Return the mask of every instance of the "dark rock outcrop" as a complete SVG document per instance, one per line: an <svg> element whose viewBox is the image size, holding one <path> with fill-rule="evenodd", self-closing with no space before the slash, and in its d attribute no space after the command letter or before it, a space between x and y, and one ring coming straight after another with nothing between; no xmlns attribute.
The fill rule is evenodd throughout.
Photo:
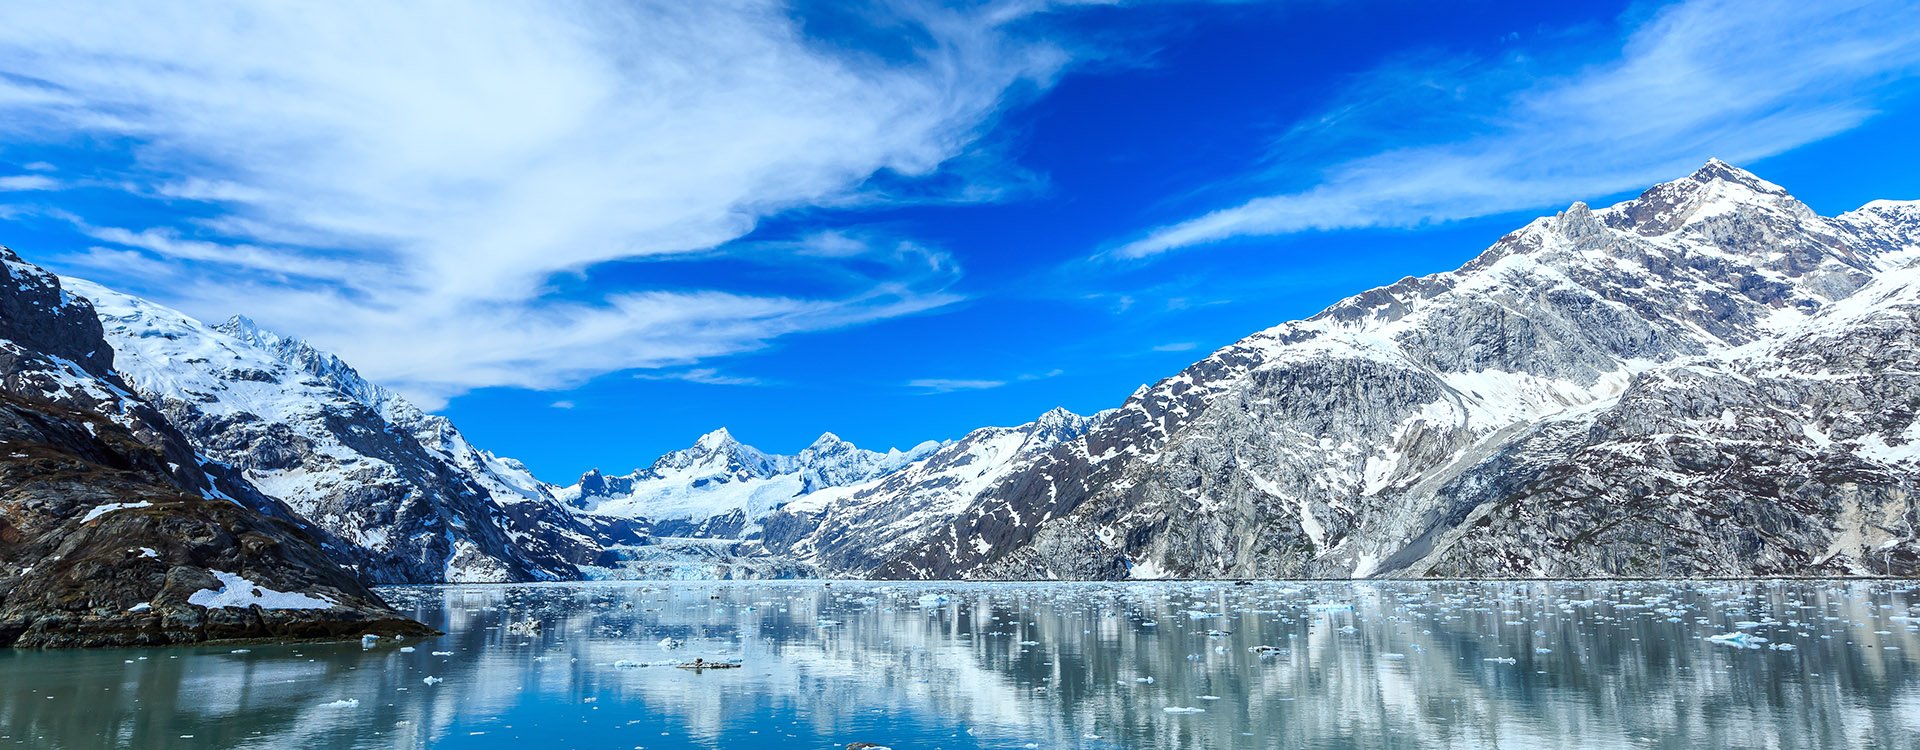
<svg viewBox="0 0 1920 750"><path fill-rule="evenodd" d="M0 645L50 647L170 644L232 639L345 637L363 634L425 634L432 631L392 610L326 552L294 513L259 494L226 467L202 458L159 412L133 394L112 370L113 358L89 304L63 291L57 279L0 247L8 278L0 290Z"/></svg>

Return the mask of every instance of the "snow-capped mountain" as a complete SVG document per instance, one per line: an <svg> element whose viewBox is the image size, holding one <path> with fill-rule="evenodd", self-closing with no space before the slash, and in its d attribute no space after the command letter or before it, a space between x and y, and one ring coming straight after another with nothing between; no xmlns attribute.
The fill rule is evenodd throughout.
<svg viewBox="0 0 1920 750"><path fill-rule="evenodd" d="M161 412L134 393L115 370L115 356L88 301L69 292L57 278L0 246L6 281L0 285L0 646L162 645L225 638L280 637L337 637L368 632L417 635L428 630L394 612L330 556L291 510L257 491L230 468L202 456Z"/></svg>
<svg viewBox="0 0 1920 750"><path fill-rule="evenodd" d="M902 551L926 544L933 533L951 532L950 522L967 512L982 496L982 492L1059 444L1082 436L1108 413L1085 417L1057 408L1017 427L985 427L974 431L902 469L866 481L831 487L794 499L766 517L763 543L766 549L822 570L844 575L864 575Z"/></svg>
<svg viewBox="0 0 1920 750"><path fill-rule="evenodd" d="M243 472L251 483L335 536L348 547L343 555L379 582L500 581L571 579L600 553L594 535L557 504L522 465L475 448L443 418L424 413L398 395L365 380L343 362L300 341L264 331L243 317L211 327L170 308L73 278L67 286L93 302L128 383L183 430L198 450Z"/></svg>
<svg viewBox="0 0 1920 750"><path fill-rule="evenodd" d="M1458 271L1404 280L1345 300L1313 317L1257 333L1134 395L1094 429L995 483L947 528L879 567L878 575L908 577L1334 577L1400 575L1740 575L1762 573L1915 572L1913 415L1920 393L1912 379L1915 326L1906 298L1920 231L1916 203L1880 202L1834 218L1821 217L1778 186L1714 160L1692 175L1597 212L1580 203L1510 234Z"/></svg>
<svg viewBox="0 0 1920 750"><path fill-rule="evenodd" d="M112 419L166 453L167 482L312 526L335 555L382 581L801 576L1040 578L1910 574L1920 571L1913 494L1920 463L1920 202L1878 201L1838 217L1822 217L1772 183L1719 161L1600 211L1579 203L1509 234L1461 269L1384 286L1242 340L1090 418L1056 409L1023 426L981 428L955 441L875 453L827 434L794 456L764 453L719 430L624 476L591 471L566 488L539 483L523 466L474 447L449 423L366 381L337 358L237 318L212 328L163 307L76 280L68 285L94 301L111 353L82 336L37 334L29 315L13 329L41 357L7 375L9 392L49 393ZM42 301L70 318L85 303Z"/></svg>
<svg viewBox="0 0 1920 750"><path fill-rule="evenodd" d="M552 490L555 497L588 515L640 521L653 536L741 539L757 535L763 518L793 499L828 488L846 486L896 472L941 447L931 440L906 451L894 449L884 453L861 449L828 432L795 456L768 454L740 442L723 428L701 436L691 447L667 453L645 468L624 475L607 476L594 469L573 485Z"/></svg>

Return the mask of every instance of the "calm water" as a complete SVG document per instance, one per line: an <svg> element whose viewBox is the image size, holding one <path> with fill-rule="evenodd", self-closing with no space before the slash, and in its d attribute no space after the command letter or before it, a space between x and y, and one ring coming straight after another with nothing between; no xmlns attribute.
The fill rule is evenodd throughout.
<svg viewBox="0 0 1920 750"><path fill-rule="evenodd" d="M146 650L0 653L0 748L208 747L231 748L841 748L856 740L907 748L1033 748L1648 747L1920 747L1920 583L1455 583L1335 584L1130 584L940 585L709 583L431 587L385 590L388 599L449 635L401 643ZM742 669L696 673L669 666L695 657L742 660ZM536 635L512 634L503 624L531 618L545 624ZM1729 645L1706 638L1738 631L1769 639Z"/></svg>

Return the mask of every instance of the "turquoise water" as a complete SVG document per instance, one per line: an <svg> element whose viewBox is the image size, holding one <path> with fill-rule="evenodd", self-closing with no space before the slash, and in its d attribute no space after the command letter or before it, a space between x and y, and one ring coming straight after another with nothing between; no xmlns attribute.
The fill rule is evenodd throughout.
<svg viewBox="0 0 1920 750"><path fill-rule="evenodd" d="M80 652L0 652L0 748L842 748L854 741L908 748L1197 748L1632 747L1665 748L1920 747L1920 584L1902 582L1606 583L1051 584L675 583L384 588L389 601L449 634L419 641ZM694 658L739 660L743 668L699 673L670 666ZM507 622L540 621L536 633L509 632Z"/></svg>

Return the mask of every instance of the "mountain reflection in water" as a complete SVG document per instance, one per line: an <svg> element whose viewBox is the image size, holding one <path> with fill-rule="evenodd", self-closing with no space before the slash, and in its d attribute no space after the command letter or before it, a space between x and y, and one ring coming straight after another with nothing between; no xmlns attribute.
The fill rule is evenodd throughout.
<svg viewBox="0 0 1920 750"><path fill-rule="evenodd" d="M841 748L858 741L908 748L1660 747L1920 747L1920 584L1904 582L1475 582L1000 584L705 582L408 587L381 590L392 603L449 635L419 641L182 649L0 653L0 748L195 747L248 748ZM693 671L670 667L694 659L742 661L740 669ZM529 633L508 630L530 619L541 625Z"/></svg>

